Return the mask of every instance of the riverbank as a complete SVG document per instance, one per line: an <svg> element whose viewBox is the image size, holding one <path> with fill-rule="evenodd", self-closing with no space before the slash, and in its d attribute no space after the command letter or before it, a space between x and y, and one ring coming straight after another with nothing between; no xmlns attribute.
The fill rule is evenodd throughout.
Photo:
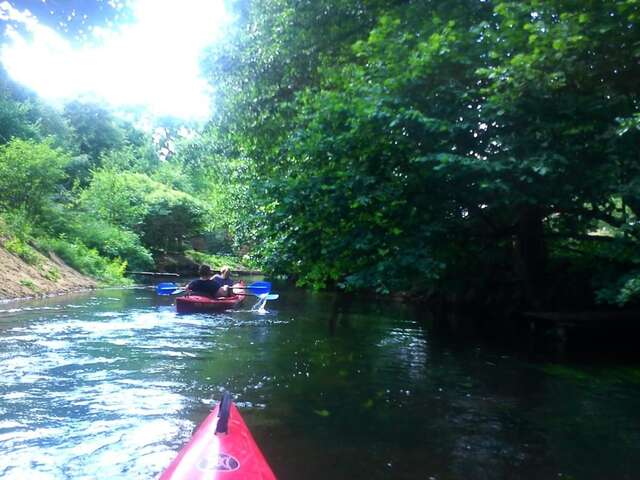
<svg viewBox="0 0 640 480"><path fill-rule="evenodd" d="M95 280L78 272L67 265L57 256L52 253L45 255L34 250L27 261L19 256L7 250L0 241L0 300L8 300L56 295L95 288L99 285Z"/></svg>

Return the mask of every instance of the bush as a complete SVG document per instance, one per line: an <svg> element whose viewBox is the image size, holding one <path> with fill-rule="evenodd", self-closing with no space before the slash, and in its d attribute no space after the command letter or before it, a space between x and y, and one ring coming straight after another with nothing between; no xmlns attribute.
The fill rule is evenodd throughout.
<svg viewBox="0 0 640 480"><path fill-rule="evenodd" d="M36 251L22 240L18 238L13 238L9 240L4 242L4 246L6 250L18 256L27 263L31 265L37 265L40 263L40 259Z"/></svg>
<svg viewBox="0 0 640 480"><path fill-rule="evenodd" d="M20 285L24 286L30 289L34 292L36 293L40 292L40 288L32 281L27 279L28 280L21 280L19 281Z"/></svg>
<svg viewBox="0 0 640 480"><path fill-rule="evenodd" d="M640 271L634 271L610 281L606 286L596 290L596 298L599 303L617 305L620 307L639 304L640 302Z"/></svg>
<svg viewBox="0 0 640 480"><path fill-rule="evenodd" d="M108 285L123 285L132 284L131 280L124 277L124 273L128 263L119 259L110 260L100 256L97 250L88 247L80 242L72 242L65 239L57 238L39 239L38 246L44 250L50 250L54 252L59 256L71 267L82 273L93 277Z"/></svg>
<svg viewBox="0 0 640 480"><path fill-rule="evenodd" d="M90 184L80 195L80 204L85 210L93 213L96 217L109 223L133 230L140 225L148 209L145 198L154 190L163 186L152 181L148 176L144 174L125 172L109 169L94 171Z"/></svg>
<svg viewBox="0 0 640 480"><path fill-rule="evenodd" d="M2 229L4 233L11 237L15 237L25 241L29 240L32 236L34 228L32 221L27 212L23 209L13 209L3 213L3 224Z"/></svg>
<svg viewBox="0 0 640 480"><path fill-rule="evenodd" d="M49 280L55 282L60 279L61 275L59 269L55 267L54 267L50 269L44 272L43 271L43 276Z"/></svg>
<svg viewBox="0 0 640 480"><path fill-rule="evenodd" d="M101 220L90 217L86 213L78 216L64 231L69 238L75 239L90 248L96 249L101 254L112 259L119 258L125 260L130 268L136 270L153 269L155 264L151 253L141 244L139 236L133 232L113 225Z"/></svg>

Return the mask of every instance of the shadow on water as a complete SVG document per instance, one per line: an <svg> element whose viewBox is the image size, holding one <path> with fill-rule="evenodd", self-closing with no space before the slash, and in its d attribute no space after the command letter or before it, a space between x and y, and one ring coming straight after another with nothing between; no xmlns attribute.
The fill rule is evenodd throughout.
<svg viewBox="0 0 640 480"><path fill-rule="evenodd" d="M68 297L0 305L0 478L155 478L189 437L224 388L233 392L248 424L279 479L542 479L635 479L640 469L640 369L634 359L587 362L570 356L560 363L555 356L529 350L488 328L478 331L478 325L492 325L489 318L474 322L437 318L423 307L327 293L309 293L278 284L279 301L268 302L266 314L250 312L251 302L233 311L215 315L176 315L170 299L144 289L102 291Z"/></svg>

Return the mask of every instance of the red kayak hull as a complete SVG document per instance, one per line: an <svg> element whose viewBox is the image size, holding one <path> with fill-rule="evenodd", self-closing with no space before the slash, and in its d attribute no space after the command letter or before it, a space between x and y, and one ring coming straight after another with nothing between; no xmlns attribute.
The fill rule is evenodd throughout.
<svg viewBox="0 0 640 480"><path fill-rule="evenodd" d="M272 480L276 478L242 418L236 406L231 403L228 427L228 433L215 433L218 422L219 404L199 427L191 439L160 477L160 480L214 480L218 479L233 480Z"/></svg>
<svg viewBox="0 0 640 480"><path fill-rule="evenodd" d="M190 295L176 298L176 308L178 313L196 313L217 312L236 307L238 305L244 300L245 295L234 295L227 297L213 298L197 295Z"/></svg>

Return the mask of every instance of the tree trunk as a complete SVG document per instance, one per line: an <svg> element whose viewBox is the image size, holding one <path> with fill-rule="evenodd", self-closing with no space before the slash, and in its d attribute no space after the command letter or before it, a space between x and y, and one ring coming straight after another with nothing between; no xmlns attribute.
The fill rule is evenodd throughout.
<svg viewBox="0 0 640 480"><path fill-rule="evenodd" d="M545 288L546 282L547 253L543 233L543 216L540 208L533 206L527 206L522 209L519 216L516 240L516 247L517 269L520 275L526 300L531 308L538 310L545 308L547 293Z"/></svg>

